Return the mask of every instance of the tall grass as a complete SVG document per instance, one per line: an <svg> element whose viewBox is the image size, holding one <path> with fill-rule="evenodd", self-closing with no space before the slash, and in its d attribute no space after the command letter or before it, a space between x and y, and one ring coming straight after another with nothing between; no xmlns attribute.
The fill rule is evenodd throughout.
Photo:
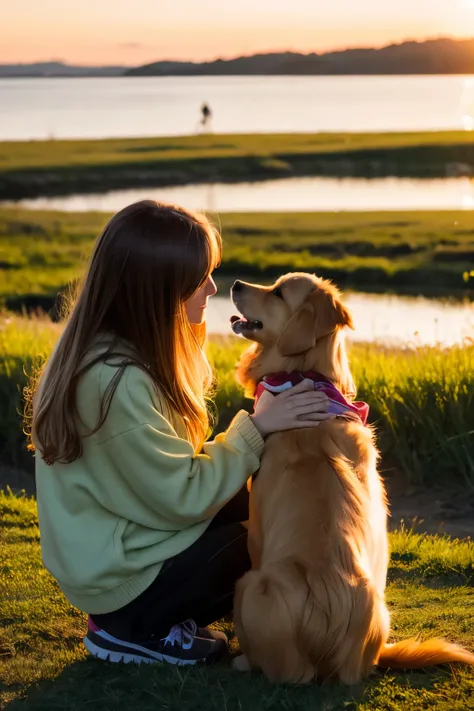
<svg viewBox="0 0 474 711"><path fill-rule="evenodd" d="M447 349L431 348L407 350L353 343L350 350L352 369L358 388L358 396L369 403L371 410L370 420L375 426L385 468L398 467L415 484L433 483L474 488L474 346ZM62 328L45 317L28 318L5 313L0 319L0 458L2 462L27 467L32 467L31 455L26 452L25 438L21 430L21 391L26 382L26 373L31 373L36 365L49 354ZM215 399L219 418L216 431L224 429L239 408L252 409L252 402L245 399L234 378L234 367L246 343L234 337L213 337L209 345L209 354L215 368L217 384Z"/></svg>
<svg viewBox="0 0 474 711"><path fill-rule="evenodd" d="M450 349L432 348L404 351L376 348L366 345L353 350L353 373L361 394L371 405L372 417L380 433L379 443L385 457L390 456L416 483L436 481L442 484L453 482L474 487L474 374L473 365L474 347L458 347Z"/></svg>
<svg viewBox="0 0 474 711"><path fill-rule="evenodd" d="M32 468L32 458L26 448L26 439L22 430L22 417L23 405L22 392L29 378L49 355L61 331L61 325L52 323L47 316L32 316L28 317L16 314L4 313L0 318L0 463L27 468Z"/></svg>

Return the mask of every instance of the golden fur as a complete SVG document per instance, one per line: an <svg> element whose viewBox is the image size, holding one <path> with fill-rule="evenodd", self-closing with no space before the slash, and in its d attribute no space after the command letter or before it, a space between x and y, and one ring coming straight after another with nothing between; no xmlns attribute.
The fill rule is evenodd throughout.
<svg viewBox="0 0 474 711"><path fill-rule="evenodd" d="M261 468L251 490L249 533L249 548L253 569L238 582L235 599L236 632L244 655L236 660L237 669L260 668L270 680L305 684L313 680L355 684L371 672L375 664L406 669L459 660L474 665L474 655L441 639L420 643L412 639L388 646L389 615L384 598L388 563L387 512L384 488L376 469L377 455L372 430L356 422L338 418L325 421L316 428L272 434L266 442ZM332 379L347 398L355 394L344 343L343 327L353 327L351 318L336 288L326 281L304 274L289 274L269 288L248 284L233 294L235 304L248 320L260 320L264 327L245 335L256 342L244 355L238 367L238 378L251 395L261 377L277 371L312 370Z"/></svg>

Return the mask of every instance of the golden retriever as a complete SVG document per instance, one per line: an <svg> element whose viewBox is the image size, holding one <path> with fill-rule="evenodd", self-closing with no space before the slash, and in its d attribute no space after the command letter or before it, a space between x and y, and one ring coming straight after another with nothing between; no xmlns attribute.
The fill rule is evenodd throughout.
<svg viewBox="0 0 474 711"><path fill-rule="evenodd" d="M372 430L357 417L339 417L322 422L318 427L272 434L267 439L259 473L252 486L250 502L249 549L253 568L237 584L234 609L236 630L243 655L234 661L240 671L259 667L271 681L305 683L314 680L356 684L375 667L416 668L452 661L474 664L474 655L441 639L421 643L413 639L387 645L390 625L385 595L388 562L387 511L384 488L376 468L377 454ZM238 378L251 396L264 376L283 371L288 373L313 371L329 379L350 402L355 392L344 345L344 328L353 328L351 315L341 300L339 292L330 282L302 273L286 275L269 288L237 281L232 288L233 302L244 318L232 317L234 331L255 342L243 356L238 366Z"/></svg>

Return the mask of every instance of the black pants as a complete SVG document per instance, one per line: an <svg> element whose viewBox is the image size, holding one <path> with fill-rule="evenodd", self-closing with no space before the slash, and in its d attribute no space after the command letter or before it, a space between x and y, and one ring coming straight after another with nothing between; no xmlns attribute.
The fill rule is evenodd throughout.
<svg viewBox="0 0 474 711"><path fill-rule="evenodd" d="M126 641L146 640L151 635L165 638L173 625L190 618L194 619L202 628L232 612L235 584L251 567L247 546L247 531L241 522L248 520L249 495L245 486L215 517L207 530L193 545L167 562L153 582L144 592L125 606L114 612L92 616L93 621L108 633Z"/></svg>

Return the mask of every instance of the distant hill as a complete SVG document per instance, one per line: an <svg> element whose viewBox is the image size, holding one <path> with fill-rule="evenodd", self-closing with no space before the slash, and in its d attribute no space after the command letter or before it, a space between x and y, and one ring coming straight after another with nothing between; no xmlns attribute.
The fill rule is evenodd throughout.
<svg viewBox="0 0 474 711"><path fill-rule="evenodd" d="M41 62L43 63L21 64L14 64L0 65L0 77L86 77L95 77L100 76L107 77L123 75L126 70L124 66L112 66L96 67L76 66L70 65L60 62Z"/></svg>
<svg viewBox="0 0 474 711"><path fill-rule="evenodd" d="M292 52L257 54L228 60L218 59L211 62L159 61L132 69L121 66L109 66L97 67L68 65L62 62L48 62L29 64L0 65L0 77L98 77L135 76L204 76L247 75L347 75L474 74L474 39L460 40L440 38L420 42L412 41L389 45L380 49L358 48L318 54L304 54Z"/></svg>
<svg viewBox="0 0 474 711"><path fill-rule="evenodd" d="M174 61L160 61L129 70L125 73L130 76L142 76L146 75L161 76L178 75L182 76L197 75L256 75L279 74L278 68L288 62L298 61L306 56L299 53L285 52L287 53L273 53L239 57L231 60L224 60L220 59L210 62L201 63Z"/></svg>
<svg viewBox="0 0 474 711"><path fill-rule="evenodd" d="M411 41L390 45L379 49L361 48L318 54L280 53L260 54L228 60L220 59L205 63L161 61L125 71L126 76L184 76L213 75L374 75L407 74L474 74L474 39L462 40L440 38L421 42Z"/></svg>

